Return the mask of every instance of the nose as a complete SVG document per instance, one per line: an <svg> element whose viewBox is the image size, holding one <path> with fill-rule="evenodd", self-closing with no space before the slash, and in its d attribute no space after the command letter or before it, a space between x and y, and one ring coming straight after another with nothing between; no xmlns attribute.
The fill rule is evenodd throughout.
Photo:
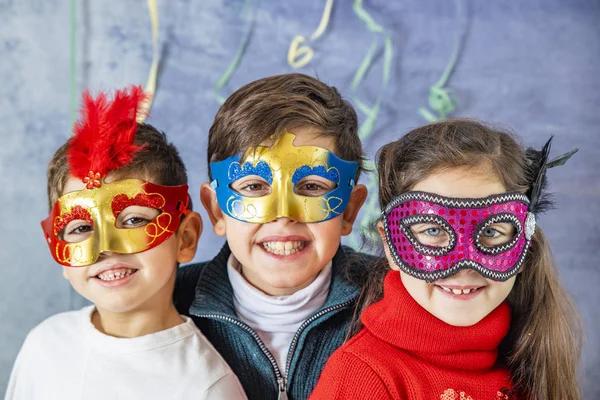
<svg viewBox="0 0 600 400"><path fill-rule="evenodd" d="M293 219L286 216L281 216L283 217L278 217L272 222L277 222L283 225L286 225L290 223L296 223L297 221Z"/></svg>
<svg viewBox="0 0 600 400"><path fill-rule="evenodd" d="M277 207L277 214L275 215L280 216L275 219L286 218L289 216L289 207L287 201L283 200L284 201L280 201Z"/></svg>
<svg viewBox="0 0 600 400"><path fill-rule="evenodd" d="M456 277L469 276L475 275L479 275L480 274L476 271L471 269L464 269L462 270L453 275Z"/></svg>
<svg viewBox="0 0 600 400"><path fill-rule="evenodd" d="M99 254L97 262L105 258L107 258L115 254L114 252L110 251L103 251Z"/></svg>

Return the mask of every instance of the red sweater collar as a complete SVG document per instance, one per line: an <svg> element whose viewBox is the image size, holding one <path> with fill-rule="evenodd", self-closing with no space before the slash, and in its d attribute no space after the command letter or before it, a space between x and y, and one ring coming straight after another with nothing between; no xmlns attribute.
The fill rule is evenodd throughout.
<svg viewBox="0 0 600 400"><path fill-rule="evenodd" d="M507 303L503 303L477 324L469 327L456 327L443 322L428 312L415 301L406 290L397 271L390 271L384 281L384 298L366 309L361 318L366 329L381 340L409 352L426 361L451 369L470 371L484 371L490 369L496 363L498 352L498 345L507 334L510 326L510 309Z"/></svg>

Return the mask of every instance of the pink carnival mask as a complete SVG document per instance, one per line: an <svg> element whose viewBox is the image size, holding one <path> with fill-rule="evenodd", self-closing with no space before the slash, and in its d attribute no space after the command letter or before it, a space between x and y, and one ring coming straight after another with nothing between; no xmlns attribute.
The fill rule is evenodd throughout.
<svg viewBox="0 0 600 400"><path fill-rule="evenodd" d="M508 193L481 198L450 198L424 192L411 191L401 194L388 204L382 214L386 238L392 257L401 270L414 277L430 282L450 276L463 269L473 269L485 277L497 281L504 281L515 275L525 260L536 225L534 213L528 211L529 201L525 194ZM447 235L447 243L443 246L434 246L422 243L410 227L417 224L430 224ZM491 224L512 224L515 232L505 242L491 246L484 244L481 237Z"/></svg>

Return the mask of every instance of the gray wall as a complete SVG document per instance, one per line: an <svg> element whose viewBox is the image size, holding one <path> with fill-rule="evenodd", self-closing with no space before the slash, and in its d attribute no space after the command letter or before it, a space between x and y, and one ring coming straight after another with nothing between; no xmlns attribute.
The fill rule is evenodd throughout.
<svg viewBox="0 0 600 400"><path fill-rule="evenodd" d="M599 229L600 106L600 3L596 0L551 0L487 1L463 0L468 21L464 50L449 84L458 94L459 106L456 114L505 123L521 134L526 144L540 146L551 135L556 135L555 154L577 146L582 150L565 166L549 173L559 208L540 218L553 244L563 282L573 296L584 319L587 337L583 362L583 383L587 399L600 398L600 314ZM45 170L52 153L69 135L69 2L62 0L0 0L0 184L2 197L0 241L2 268L0 312L0 392L4 392L11 365L26 334L32 327L51 314L80 306L84 302L72 291L49 255L38 224L47 215ZM201 183L206 179L205 152L207 132L218 106L211 89L234 55L245 29L241 14L241 0L159 1L161 25L160 35L168 54L150 122L167 132L171 140L178 145L191 173L191 191L196 197ZM416 109L426 104L428 86L439 78L451 54L455 25L455 2L435 0L365 1L373 17L391 32L394 45L392 75L375 132L365 143L371 156L385 143L423 122ZM145 83L151 57L150 30L145 1L79 1L78 88L107 89L131 83ZM296 33L310 34L318 25L324 1L250 1L257 23L245 57L224 93L259 77L292 71L286 62L287 47ZM328 32L314 45L316 56L303 73L315 74L350 97L352 76L373 38L354 14L348 0L336 2ZM381 64L375 66L360 91L363 99L373 101L379 90ZM222 242L206 228L196 260L212 257Z"/></svg>

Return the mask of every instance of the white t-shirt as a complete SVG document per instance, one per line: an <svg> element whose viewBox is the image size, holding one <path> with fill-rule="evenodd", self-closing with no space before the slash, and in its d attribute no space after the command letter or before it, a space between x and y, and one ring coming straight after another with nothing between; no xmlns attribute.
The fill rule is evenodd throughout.
<svg viewBox="0 0 600 400"><path fill-rule="evenodd" d="M185 322L169 329L135 338L117 338L100 333L90 321L94 306L89 306L79 310L58 314L47 319L29 333L17 357L10 379L5 400L69 400L166 399L247 399L236 376L222 358L194 324L190 318L184 317Z"/></svg>
<svg viewBox="0 0 600 400"><path fill-rule="evenodd" d="M332 275L332 261L328 263L308 286L288 296L269 296L248 283L241 273L239 263L231 254L228 260L228 274L234 295L234 306L237 316L255 330L274 357L282 374L286 373L285 367L290 345L294 336L301 324L325 304L329 291Z"/></svg>

